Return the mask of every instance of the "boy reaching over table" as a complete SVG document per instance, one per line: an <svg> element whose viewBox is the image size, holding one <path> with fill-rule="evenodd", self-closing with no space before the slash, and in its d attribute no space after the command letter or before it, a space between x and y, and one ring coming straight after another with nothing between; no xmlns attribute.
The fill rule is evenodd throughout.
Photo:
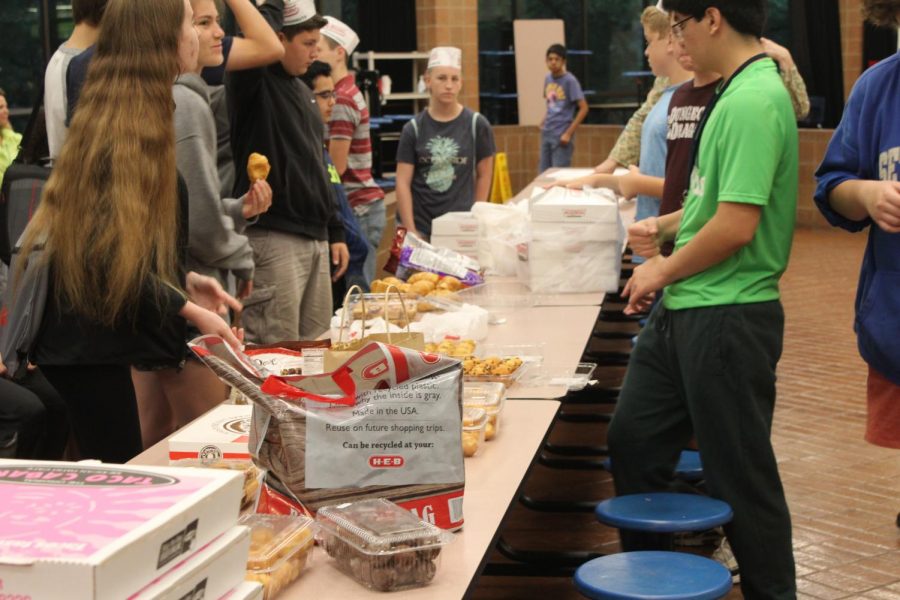
<svg viewBox="0 0 900 600"><path fill-rule="evenodd" d="M744 598L794 599L796 590L790 518L770 438L775 398L775 370L782 348L784 316L777 284L787 265L795 222L798 160L798 139L793 107L772 59L766 56L760 38L766 14L766 0L665 0L674 35L699 70L721 73L723 81L698 126L688 193L682 211L636 223L628 231L635 252L652 257L636 269L625 290L632 313L649 304L656 292L665 287L662 303L656 306L635 347L608 436L617 494L629 494L668 490L679 455L693 434L698 441L710 494L730 504L735 516L725 529L741 571ZM648 539L640 534L622 532L625 551L649 547ZM667 259L658 254L659 245L674 238L676 251Z"/></svg>

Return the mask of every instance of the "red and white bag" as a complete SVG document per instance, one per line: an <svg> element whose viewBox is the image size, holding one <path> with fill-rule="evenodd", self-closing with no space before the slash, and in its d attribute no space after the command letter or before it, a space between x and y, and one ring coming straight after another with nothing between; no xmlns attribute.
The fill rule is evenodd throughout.
<svg viewBox="0 0 900 600"><path fill-rule="evenodd" d="M379 343L369 343L335 371L318 376L272 376L250 357L236 354L217 336L205 336L190 343L196 354L229 384L238 387L254 404L249 447L255 461L272 475L308 510L315 512L319 507L375 497L387 498L440 527L453 530L463 526L464 467L461 446L461 406L462 372L459 360Z"/></svg>

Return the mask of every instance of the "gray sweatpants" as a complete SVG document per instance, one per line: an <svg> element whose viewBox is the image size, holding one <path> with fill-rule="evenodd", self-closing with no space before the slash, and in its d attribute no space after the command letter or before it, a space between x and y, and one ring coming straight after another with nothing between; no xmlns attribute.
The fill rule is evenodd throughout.
<svg viewBox="0 0 900 600"><path fill-rule="evenodd" d="M278 231L251 227L247 232L253 250L255 269L253 294L245 301L243 322L248 342L266 344L282 341L313 340L329 329L332 310L330 263L330 249L327 241L319 241Z"/></svg>

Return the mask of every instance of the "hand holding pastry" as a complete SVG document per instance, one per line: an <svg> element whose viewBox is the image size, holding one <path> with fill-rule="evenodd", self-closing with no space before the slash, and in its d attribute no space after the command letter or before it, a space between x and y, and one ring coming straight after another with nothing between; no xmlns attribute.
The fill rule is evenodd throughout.
<svg viewBox="0 0 900 600"><path fill-rule="evenodd" d="M272 190L268 183L263 179L259 179L253 182L248 193L244 196L242 212L245 219L249 219L265 212L270 208L272 201Z"/></svg>

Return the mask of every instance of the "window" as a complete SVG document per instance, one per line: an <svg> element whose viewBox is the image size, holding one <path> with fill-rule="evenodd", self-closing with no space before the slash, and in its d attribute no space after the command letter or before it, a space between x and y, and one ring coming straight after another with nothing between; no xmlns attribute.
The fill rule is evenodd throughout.
<svg viewBox="0 0 900 600"><path fill-rule="evenodd" d="M655 0L479 0L479 35L481 74L482 109L494 123L515 123L515 70L514 57L509 54L513 47L513 21L517 19L560 19L565 22L567 48L577 51L568 59L568 68L581 81L592 109L587 121L594 123L625 123L649 90L653 80L644 56L644 39L639 17L645 6L655 4ZM790 0L769 0L769 19L766 35L778 43L790 48L791 37Z"/></svg>
<svg viewBox="0 0 900 600"><path fill-rule="evenodd" d="M24 129L42 80L45 65L53 51L69 36L73 25L72 21L71 2L61 0L0 0L0 29L3 33L5 52L0 53L0 85L7 93L14 128L20 132Z"/></svg>

